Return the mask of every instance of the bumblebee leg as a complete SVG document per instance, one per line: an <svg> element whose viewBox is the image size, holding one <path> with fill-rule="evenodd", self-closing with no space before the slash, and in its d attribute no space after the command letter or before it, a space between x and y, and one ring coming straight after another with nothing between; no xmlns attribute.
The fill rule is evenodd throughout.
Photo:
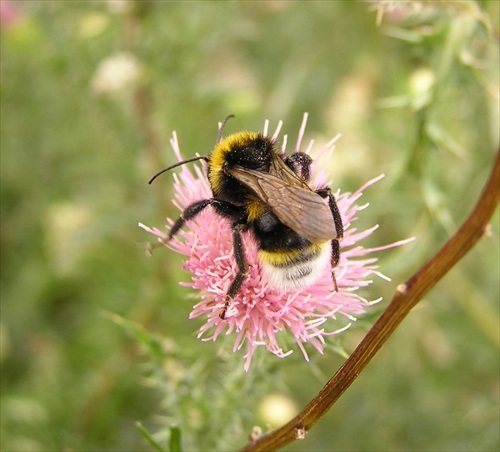
<svg viewBox="0 0 500 452"><path fill-rule="evenodd" d="M330 187L326 187L315 191L324 198L328 198L328 202L333 218L337 235L331 242L331 251L332 249L331 258L332 274L332 278L334 285L335 291L339 292L338 291L338 287L335 275L335 269L339 263L340 257L340 241L343 237L343 222L334 196L331 191Z"/></svg>
<svg viewBox="0 0 500 452"><path fill-rule="evenodd" d="M340 241L343 237L343 223L336 201L334 196L331 191L330 187L327 187L316 190L317 194L324 198L328 198L328 203L332 214L337 235L337 240Z"/></svg>
<svg viewBox="0 0 500 452"><path fill-rule="evenodd" d="M238 268L238 272L230 286L226 296L225 304L219 316L223 321L225 318L226 312L234 296L239 292L245 277L248 272L248 265L242 240L241 232L244 226L239 222L232 225L232 231L234 255Z"/></svg>
<svg viewBox="0 0 500 452"><path fill-rule="evenodd" d="M224 320L226 311L230 304L230 300L237 294L241 286L248 271L248 265L245 254L241 234L245 227L246 212L244 207L234 205L226 201L213 198L195 202L187 207L176 222L174 224L169 233L168 240L170 240L182 227L186 222L193 219L209 205L213 207L218 214L233 221L232 228L232 232L234 255L238 268L238 272L230 287L226 296L226 302L219 316Z"/></svg>
<svg viewBox="0 0 500 452"><path fill-rule="evenodd" d="M310 167L313 161L311 157L307 154L302 152L295 152L284 159L285 163L293 172L306 181L309 181L310 177Z"/></svg>
<svg viewBox="0 0 500 452"><path fill-rule="evenodd" d="M331 265L332 269L331 273L335 291L338 292L338 287L335 275L335 269L337 266L339 262L340 256L340 247L339 240L334 238L331 242Z"/></svg>
<svg viewBox="0 0 500 452"><path fill-rule="evenodd" d="M335 228L337 233L337 237L331 241L332 253L331 259L332 271L332 278L334 285L335 291L338 292L338 287L335 275L335 269L339 263L340 255L340 241L343 237L343 222L334 196L328 187L328 200L330 209L334 220Z"/></svg>
<svg viewBox="0 0 500 452"><path fill-rule="evenodd" d="M187 207L172 227L169 233L168 240L171 240L174 235L179 231L186 222L195 218L204 209L209 205L213 206L220 215L227 218L240 218L242 214L242 208L227 202L213 198L195 202Z"/></svg>
<svg viewBox="0 0 500 452"><path fill-rule="evenodd" d="M188 206L174 224L171 229L169 233L168 240L171 240L176 233L181 229L185 222L190 220L197 216L200 212L210 204L212 200L210 198L206 200L202 200L194 203Z"/></svg>

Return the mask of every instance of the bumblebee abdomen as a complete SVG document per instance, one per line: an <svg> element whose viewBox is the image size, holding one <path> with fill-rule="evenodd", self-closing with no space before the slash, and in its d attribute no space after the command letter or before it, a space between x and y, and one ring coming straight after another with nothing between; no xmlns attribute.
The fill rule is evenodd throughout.
<svg viewBox="0 0 500 452"><path fill-rule="evenodd" d="M258 254L264 277L271 286L281 291L295 290L312 285L321 277L331 258L331 248L328 241L321 245L311 245L302 249L270 251L260 250Z"/></svg>

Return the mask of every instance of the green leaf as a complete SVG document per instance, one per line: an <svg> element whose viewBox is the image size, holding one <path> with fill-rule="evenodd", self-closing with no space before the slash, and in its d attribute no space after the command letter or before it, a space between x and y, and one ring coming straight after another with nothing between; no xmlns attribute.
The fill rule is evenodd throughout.
<svg viewBox="0 0 500 452"><path fill-rule="evenodd" d="M152 436L149 432L140 422L136 422L136 426L141 434L152 447L161 452L167 452L167 450L162 447Z"/></svg>
<svg viewBox="0 0 500 452"><path fill-rule="evenodd" d="M172 452L182 452L181 445L181 431L179 427L171 427L170 430L169 451Z"/></svg>
<svg viewBox="0 0 500 452"><path fill-rule="evenodd" d="M111 312L104 312L105 316L121 327L129 334L135 338L137 342L144 346L148 350L150 354L160 359L164 358L164 352L161 341L159 338L151 334L141 326L123 317Z"/></svg>

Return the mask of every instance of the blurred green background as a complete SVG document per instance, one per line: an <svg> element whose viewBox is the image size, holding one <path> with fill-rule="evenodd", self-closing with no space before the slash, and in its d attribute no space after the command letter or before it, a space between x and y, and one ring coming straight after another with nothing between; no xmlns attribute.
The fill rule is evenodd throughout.
<svg viewBox="0 0 500 452"><path fill-rule="evenodd" d="M265 2L1 1L1 21L1 451L94 450L153 450L136 426L137 421L167 450L170 427L179 427L183 450L233 450L245 444L253 426L280 425L272 410L282 408L284 421L307 403L336 370L382 311L398 284L415 272L461 224L477 199L488 174L499 140L499 1L468 2L326 2ZM306 138L321 143L342 132L330 169L334 190L351 191L383 172L388 177L365 192L362 202L370 202L357 227L381 226L364 244L367 248L415 236L416 243L380 254L380 269L394 281L375 280L365 297L386 299L342 336L332 341L323 357L311 352L312 363L305 363L299 351L283 361L257 352L249 374L243 373L243 353L232 354L232 338L212 344L195 339L202 320L187 320L197 296L177 284L190 278L181 269L180 257L162 248L148 260L144 244L153 238L137 227L139 221L162 228L165 216L173 216L171 175L148 187L149 176L175 160L167 141L176 129L184 156L207 153L215 141L217 121L232 113L236 115L225 131L260 130L267 117L273 129L282 118L285 132L294 141L304 110L310 113ZM357 381L305 439L288 446L285 450L499 450L499 224L497 211L490 232L415 309Z"/></svg>

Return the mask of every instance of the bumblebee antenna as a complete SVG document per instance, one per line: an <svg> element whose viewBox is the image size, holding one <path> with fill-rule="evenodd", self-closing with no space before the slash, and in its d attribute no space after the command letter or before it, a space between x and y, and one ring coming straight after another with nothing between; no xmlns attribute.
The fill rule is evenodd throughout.
<svg viewBox="0 0 500 452"><path fill-rule="evenodd" d="M163 169L158 172L149 180L148 184L150 184L160 175L174 168L184 165L184 164L199 160L203 160L207 161L208 159L207 157L203 156L198 156L187 160L182 161Z"/></svg>
<svg viewBox="0 0 500 452"><path fill-rule="evenodd" d="M236 117L232 114L231 114L227 116L220 125L219 127L217 139L216 144L220 143L220 142L222 139L222 133L225 126L229 119Z"/></svg>

